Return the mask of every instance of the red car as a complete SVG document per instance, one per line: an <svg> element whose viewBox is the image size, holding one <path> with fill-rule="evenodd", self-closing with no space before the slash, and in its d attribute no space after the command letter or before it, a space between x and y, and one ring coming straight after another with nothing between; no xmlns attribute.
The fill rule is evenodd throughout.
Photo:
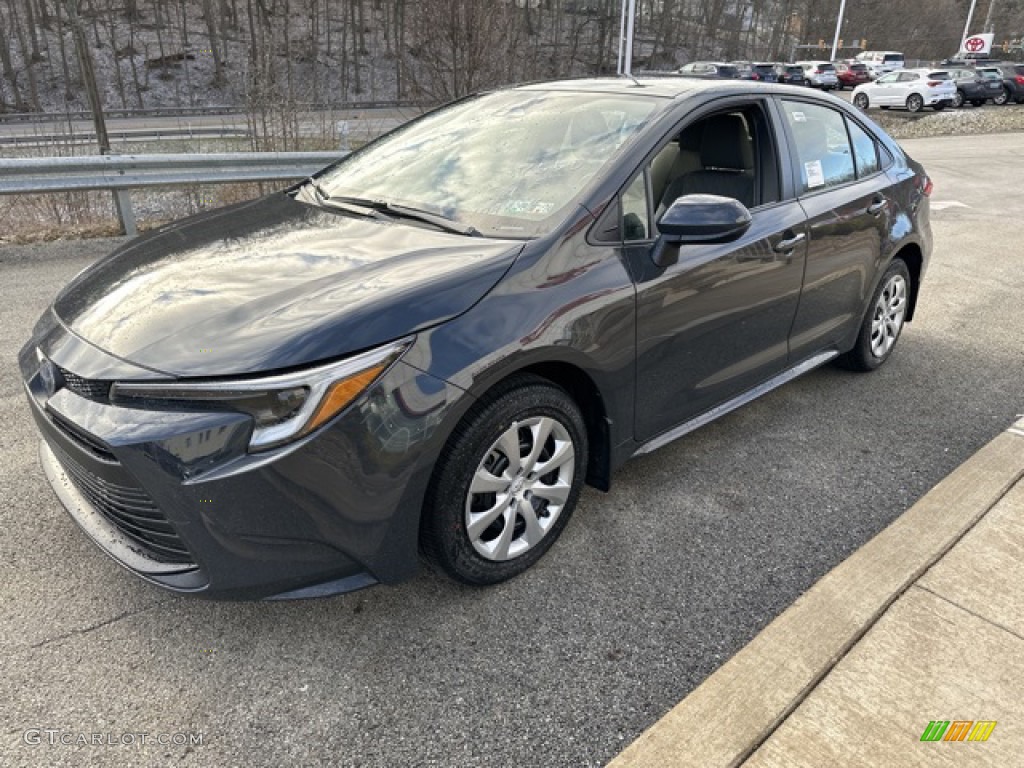
<svg viewBox="0 0 1024 768"><path fill-rule="evenodd" d="M853 88L863 83L870 82L872 79L866 64L860 63L836 63L835 66L838 82L837 88L841 90L845 87Z"/></svg>

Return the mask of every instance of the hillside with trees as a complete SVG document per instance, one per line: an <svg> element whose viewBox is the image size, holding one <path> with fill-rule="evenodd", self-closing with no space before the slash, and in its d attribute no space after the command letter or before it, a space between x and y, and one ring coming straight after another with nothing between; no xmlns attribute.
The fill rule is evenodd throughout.
<svg viewBox="0 0 1024 768"><path fill-rule="evenodd" d="M95 66L103 103L109 110L223 104L243 108L271 104L277 107L399 99L438 102L497 84L546 78L615 72L620 0L0 0L0 112L62 112L88 109L74 42L74 19L77 15ZM799 43L831 42L839 0L638 0L636 69L670 69L695 58L788 60ZM870 48L903 50L910 59L938 59L956 51L970 0L864 0L848 4L843 36L847 44L865 38ZM976 13L975 32L988 19L1000 40L1018 37L1024 28L1024 0L980 0Z"/></svg>

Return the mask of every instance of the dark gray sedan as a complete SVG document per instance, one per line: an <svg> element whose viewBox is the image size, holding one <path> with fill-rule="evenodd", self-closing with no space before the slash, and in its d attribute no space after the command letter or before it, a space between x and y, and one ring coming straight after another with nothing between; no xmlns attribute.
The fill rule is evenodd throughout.
<svg viewBox="0 0 1024 768"><path fill-rule="evenodd" d="M786 86L679 78L582 80L530 85L474 96L416 119L289 190L172 224L132 241L72 280L41 318L19 357L26 393L41 436L41 464L61 503L99 547L132 572L169 590L225 598L306 597L399 581L415 573L421 552L456 579L482 586L521 574L547 551L569 521L584 482L608 491L615 469L829 360L865 372L885 363L915 309L931 246L927 204L932 185L922 168L864 115L835 98Z"/></svg>

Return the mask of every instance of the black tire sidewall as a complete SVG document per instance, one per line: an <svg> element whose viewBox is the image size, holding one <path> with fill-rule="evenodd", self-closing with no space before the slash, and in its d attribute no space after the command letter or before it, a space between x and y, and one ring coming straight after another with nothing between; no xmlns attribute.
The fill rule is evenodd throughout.
<svg viewBox="0 0 1024 768"><path fill-rule="evenodd" d="M581 492L587 465L586 427L578 407L569 394L559 387L539 377L522 376L486 396L470 410L456 428L438 459L425 502L421 527L421 542L426 556L459 582L476 585L496 584L519 575L537 562L555 542L569 521ZM490 561L476 552L466 530L464 509L473 475L485 453L511 424L534 416L546 416L557 420L567 431L573 442L575 454L572 488L558 518L540 542L522 555L508 561Z"/></svg>

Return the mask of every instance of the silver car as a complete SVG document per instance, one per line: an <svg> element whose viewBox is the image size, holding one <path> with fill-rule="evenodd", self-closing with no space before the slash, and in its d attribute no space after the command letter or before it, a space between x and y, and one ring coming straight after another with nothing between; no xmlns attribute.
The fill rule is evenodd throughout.
<svg viewBox="0 0 1024 768"><path fill-rule="evenodd" d="M804 85L811 87L821 88L823 90L831 90L838 87L838 78L834 66L831 62L823 61L802 61L804 62L795 62L802 67L804 71Z"/></svg>

